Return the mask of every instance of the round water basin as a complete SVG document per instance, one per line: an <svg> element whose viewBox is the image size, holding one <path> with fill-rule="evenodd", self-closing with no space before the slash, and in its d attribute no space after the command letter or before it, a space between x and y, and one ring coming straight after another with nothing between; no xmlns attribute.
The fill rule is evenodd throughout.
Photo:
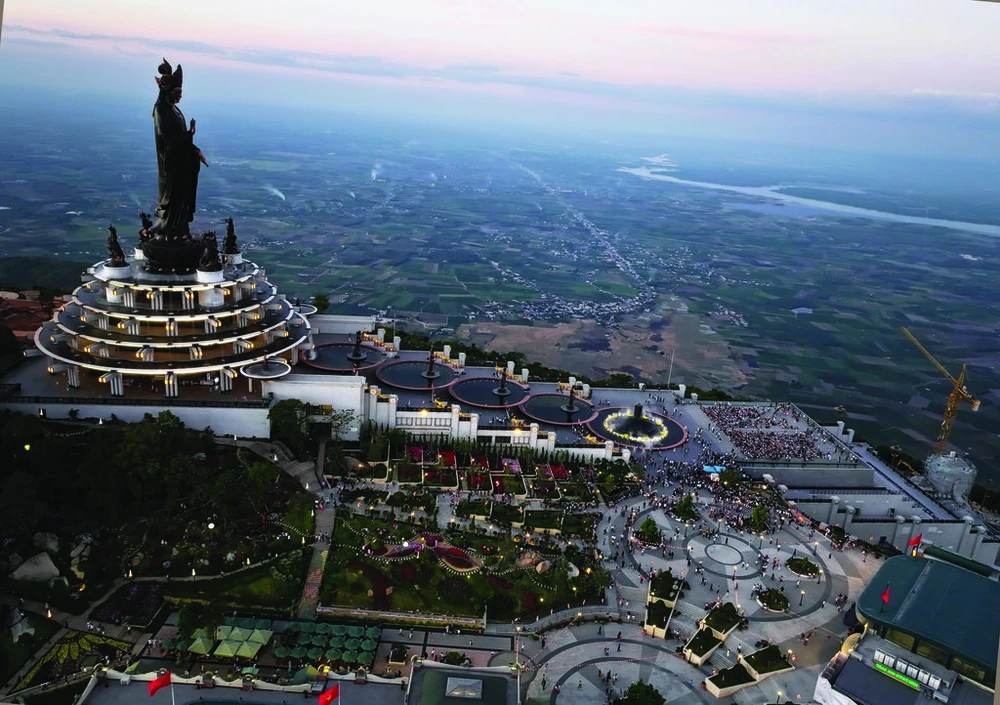
<svg viewBox="0 0 1000 705"><path fill-rule="evenodd" d="M437 389L450 385L458 376L457 372L447 365L435 363L431 374L436 376L428 377L428 361L414 360L392 362L382 366L376 371L376 376L382 383L397 388L415 391Z"/></svg>
<svg viewBox="0 0 1000 705"><path fill-rule="evenodd" d="M330 343L317 346L310 351L306 351L301 358L303 363L315 368L337 372L350 372L369 369L383 362L386 358L382 352L370 345L361 345L359 352L360 359L354 359L355 344L351 343ZM310 359L310 353L315 353L315 359Z"/></svg>
<svg viewBox="0 0 1000 705"><path fill-rule="evenodd" d="M568 425L586 423L595 419L597 414L592 404L574 397L572 407L568 406L570 399L568 395L556 393L542 393L531 396L520 405L521 411L527 416L537 421L558 425Z"/></svg>
<svg viewBox="0 0 1000 705"><path fill-rule="evenodd" d="M504 383L500 378L490 377L469 377L454 383L449 389L449 394L460 403L482 408L506 408L516 406L525 400L529 395L529 391L519 384L508 379Z"/></svg>

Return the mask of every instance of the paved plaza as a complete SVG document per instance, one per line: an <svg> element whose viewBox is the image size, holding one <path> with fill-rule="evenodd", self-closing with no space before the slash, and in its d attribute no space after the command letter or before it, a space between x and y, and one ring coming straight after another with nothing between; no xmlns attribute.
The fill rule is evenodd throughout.
<svg viewBox="0 0 1000 705"><path fill-rule="evenodd" d="M412 656L438 660L449 651L460 651L476 666L518 666L525 702L603 704L640 679L652 683L671 704L718 701L701 687L704 678L735 663L738 655L754 652L758 641L769 641L793 656L795 670L749 687L724 701L744 704L774 702L779 693L793 702L810 703L817 676L847 634L835 597L844 593L849 607L881 562L856 550L836 551L825 537L802 524L773 522L775 530L763 535L740 530L726 522L728 508L712 490L707 477L689 473L683 486L651 473L644 494L598 510L597 545L614 577L604 605L592 605L540 618L529 624L490 624L484 633L445 634L440 630L384 628L372 672L379 675L388 669L388 651L393 643L406 643ZM664 461L693 464L705 453L727 453L732 449L718 436L703 431L696 407L674 404L673 397L622 390L594 390L597 405L626 406L642 401L646 407L677 419L690 435L681 447L653 453L639 450L633 459L662 467ZM732 602L749 620L748 630L733 632L702 668L693 666L677 653L713 602ZM642 628L649 576L667 569L690 582L668 625L674 635L666 640L644 635ZM240 443L276 462L320 498L335 499L338 491L317 487L320 467L289 461L268 444ZM659 498L676 496L694 491L698 519L680 522L660 506ZM148 639L161 639L176 626L171 618L158 634L120 634L135 644L133 652L152 668L168 665L143 644ZM791 607L780 615L763 609L751 595L755 586L783 589ZM470 493L441 493L437 516L440 527L477 525L476 521L454 516L453 504ZM632 540L631 532L649 517L659 526L664 545L645 549ZM325 545L316 542L315 579L307 583L299 617L312 617ZM792 557L806 557L822 568L820 576L805 580L787 571L783 565ZM319 513L321 528L329 526L335 513L354 510L333 503ZM399 682L380 686L375 701L399 699ZM85 618L54 614L70 629L84 629ZM277 664L260 663L262 676L278 676ZM122 627L95 624L118 636ZM541 500L525 500L525 507L541 508ZM411 663L400 668L403 679L409 680ZM400 486L389 482L378 488L394 492ZM273 628L280 633L286 624L278 621ZM491 529L487 522L478 522L481 529Z"/></svg>

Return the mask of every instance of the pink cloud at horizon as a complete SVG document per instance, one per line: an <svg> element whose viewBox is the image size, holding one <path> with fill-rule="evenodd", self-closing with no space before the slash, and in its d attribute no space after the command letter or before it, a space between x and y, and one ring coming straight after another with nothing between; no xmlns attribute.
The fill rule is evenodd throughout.
<svg viewBox="0 0 1000 705"><path fill-rule="evenodd" d="M6 23L41 30L201 42L238 55L247 51L376 58L394 64L437 69L453 65L490 65L508 74L544 78L572 74L586 80L626 86L648 85L757 92L828 91L903 93L927 91L1000 94L1000 78L993 68L1000 63L1000 47L987 20L998 17L990 5L941 3L931 0L884 0L877 5L857 0L841 0L835 8L788 0L764 0L750 5L736 0L718 0L707 7L666 1L636 0L627 4L562 0L467 0L374 0L368 4L328 4L298 0L275 3L262 0L160 3L149 0L132 0L127 6L107 0L78 0L69 7L59 0L37 0L8 8Z"/></svg>

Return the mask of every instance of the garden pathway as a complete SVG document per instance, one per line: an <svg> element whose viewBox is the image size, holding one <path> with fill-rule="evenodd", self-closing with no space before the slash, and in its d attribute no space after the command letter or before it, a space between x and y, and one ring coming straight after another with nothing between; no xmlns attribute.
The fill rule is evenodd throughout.
<svg viewBox="0 0 1000 705"><path fill-rule="evenodd" d="M314 619L319 602L319 592L322 582L325 564L328 553L329 544L323 541L314 541L313 546L313 553L299 605L297 615L298 619L310 621ZM334 509L328 504L327 509L316 512L315 531L316 535L321 535L325 533L332 533L334 518Z"/></svg>

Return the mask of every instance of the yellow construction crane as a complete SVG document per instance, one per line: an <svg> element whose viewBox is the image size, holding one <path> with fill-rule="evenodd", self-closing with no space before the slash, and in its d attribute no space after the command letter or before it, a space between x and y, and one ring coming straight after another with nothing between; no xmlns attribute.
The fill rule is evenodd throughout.
<svg viewBox="0 0 1000 705"><path fill-rule="evenodd" d="M934 448L934 453L938 454L945 453L951 429L959 411L960 406L963 401L969 402L972 411L978 411L981 403L965 388L966 364L962 365L957 378L951 375L945 367L935 359L905 326L900 329L907 337L922 353L953 385L953 389L948 397L939 433Z"/></svg>

